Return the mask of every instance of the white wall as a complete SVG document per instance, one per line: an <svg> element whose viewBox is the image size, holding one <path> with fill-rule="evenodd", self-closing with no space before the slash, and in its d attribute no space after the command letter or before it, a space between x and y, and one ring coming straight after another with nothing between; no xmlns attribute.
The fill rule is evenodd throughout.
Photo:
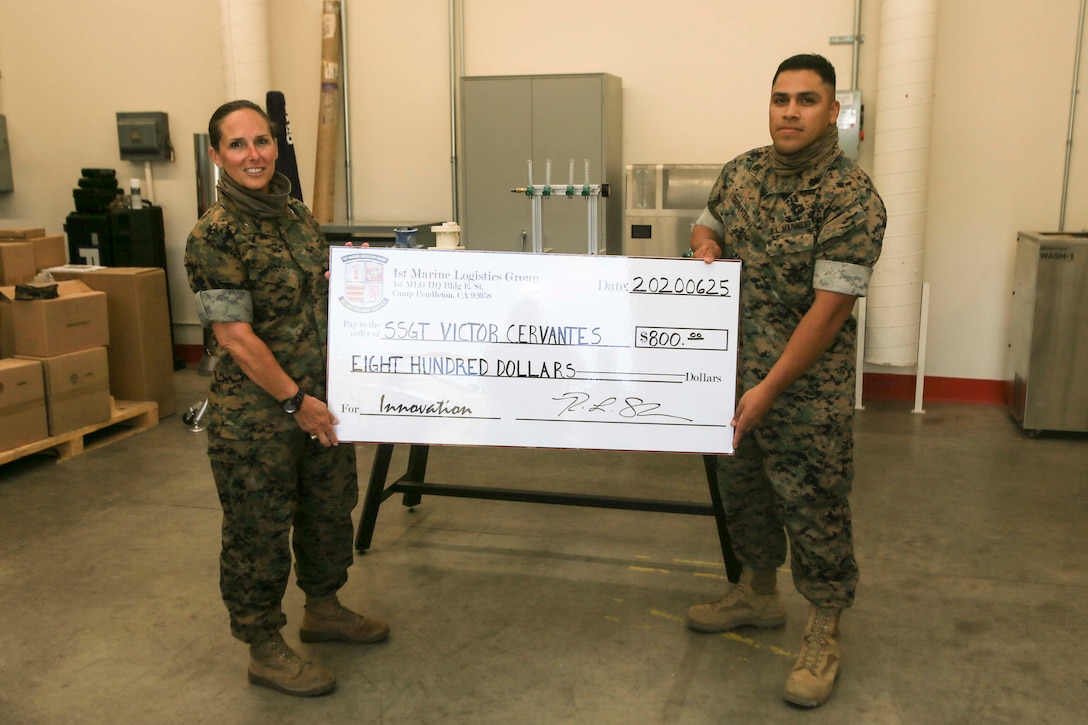
<svg viewBox="0 0 1088 725"><path fill-rule="evenodd" d="M1079 0L1027 4L1013 0L956 0L941 3L925 275L932 297L927 375L989 380L1004 379L1009 303L1016 230L1057 228ZM114 113L123 110L168 111L178 161L154 164L156 195L166 214L173 304L180 342L200 342L181 264L182 248L196 210L192 137L224 98L217 0L163 0L135 5L114 0L38 0L0 4L0 112L7 116L17 190L0 196L0 224L43 225L58 232L72 206L70 191L84 166L117 167L120 178L142 175L142 167L118 159ZM609 71L624 83L624 154L626 163L718 163L767 140L765 99L776 63L794 52L821 52L836 64L842 89L850 84L851 47L828 44L828 37L853 32L853 0L764 0L598 0L594 2L515 3L508 0L464 0L465 73L471 75ZM451 218L447 0L347 0L355 221ZM312 196L319 79L321 0L269 0L273 85L287 97L304 195ZM863 0L863 35L858 84L865 93L868 139L863 144L862 165L871 168L881 3ZM1088 226L1088 105L1081 102L1066 229ZM337 188L338 223L344 221L343 182Z"/></svg>
<svg viewBox="0 0 1088 725"><path fill-rule="evenodd" d="M134 3L117 0L39 0L0 3L0 112L6 116L11 151L15 192L0 195L0 223L4 226L44 226L49 233L61 233L67 215L75 209L71 192L85 167L113 168L125 187L130 177L144 177L144 164L120 161L115 114L120 111L166 111L177 161L153 163L154 203L163 206L174 319L196 321L182 263L184 242L197 217L193 133L205 132L210 111L223 100L223 77L217 0L176 0ZM197 329L190 340L198 345L202 339Z"/></svg>
<svg viewBox="0 0 1088 725"><path fill-rule="evenodd" d="M1079 7L1079 0L1055 0L1033 3L959 0L940 4L929 211L927 227L925 276L931 285L931 320L927 374L978 379L1005 379L1016 231L1058 229ZM1080 101L1066 231L1088 228L1088 102ZM1088 81L1088 52L1082 50L1081 87Z"/></svg>

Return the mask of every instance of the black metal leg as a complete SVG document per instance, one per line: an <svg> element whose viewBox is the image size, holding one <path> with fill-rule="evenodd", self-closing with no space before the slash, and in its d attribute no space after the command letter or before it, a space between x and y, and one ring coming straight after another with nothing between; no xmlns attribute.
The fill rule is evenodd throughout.
<svg viewBox="0 0 1088 725"><path fill-rule="evenodd" d="M728 580L733 583L738 583L742 570L742 564L737 558L733 550L726 523L726 519L717 478L717 455L704 455L703 457L713 510L719 536L723 558Z"/></svg>
<svg viewBox="0 0 1088 725"><path fill-rule="evenodd" d="M356 537L355 547L357 551L364 552L370 547L380 505L383 499L385 483L387 478L394 447L393 444L379 444L376 450L369 481L364 500L359 526Z"/></svg>
<svg viewBox="0 0 1088 725"><path fill-rule="evenodd" d="M730 582L739 582L742 565L733 552L717 478L717 456L704 454L704 463L711 500L711 506L670 501L646 501L639 499L618 499L570 494L557 494L545 495L535 492L505 489L481 488L425 483L429 446L424 444L411 444L406 472L402 477L386 488L386 484L395 444L378 444L373 461L355 542L356 551L363 553L370 547L380 506L384 500L394 493L403 493L403 506L413 507L421 503L423 493L545 503L549 503L692 514L714 514L727 576Z"/></svg>
<svg viewBox="0 0 1088 725"><path fill-rule="evenodd" d="M429 445L411 445L409 453L409 458L406 472L401 480L410 483L425 483L426 469L429 452ZM405 493L402 498L402 505L411 508L421 503L421 493Z"/></svg>

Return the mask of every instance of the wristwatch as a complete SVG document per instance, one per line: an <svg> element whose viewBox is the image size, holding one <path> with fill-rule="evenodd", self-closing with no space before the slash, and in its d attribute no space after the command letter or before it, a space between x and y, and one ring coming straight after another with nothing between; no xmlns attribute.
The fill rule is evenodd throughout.
<svg viewBox="0 0 1088 725"><path fill-rule="evenodd" d="M293 416L300 408L305 395L300 386L297 393L293 397L283 400L280 404L285 413Z"/></svg>

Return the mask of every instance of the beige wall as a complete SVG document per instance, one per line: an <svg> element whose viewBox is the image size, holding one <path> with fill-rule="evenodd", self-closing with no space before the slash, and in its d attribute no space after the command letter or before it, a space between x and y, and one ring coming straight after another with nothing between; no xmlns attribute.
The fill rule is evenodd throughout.
<svg viewBox="0 0 1088 725"><path fill-rule="evenodd" d="M1024 3L1013 0L945 0L940 6L925 277L932 287L927 375L975 379L1003 379L1016 230L1057 228L1079 0ZM114 113L125 110L166 110L178 158L153 165L156 198L166 217L174 314L181 342L200 342L181 264L184 240L196 217L192 138L224 96L217 0L160 0L135 5L114 0L38 0L0 3L0 112L7 116L17 190L0 196L0 224L43 225L58 232L72 207L71 191L83 166L116 167L121 178L143 175L143 166L118 160ZM777 61L794 52L821 51L837 65L841 88L849 86L851 48L828 45L828 37L853 31L853 1L609 0L539 4L492 0L464 0L466 75L609 71L624 83L624 153L626 163L718 163L767 140L765 113L768 84ZM355 220L451 218L447 0L347 0ZM272 85L287 95L304 195L312 196L319 70L321 0L269 0ZM860 86L865 93L868 139L863 145L862 164L871 169L881 3L864 0ZM1081 103L1066 229L1088 227L1088 106ZM343 182L338 182L338 222L344 219Z"/></svg>
<svg viewBox="0 0 1088 725"><path fill-rule="evenodd" d="M0 195L0 224L42 226L52 233L61 233L67 215L75 209L71 192L85 167L114 168L125 186L130 177L144 177L144 164L120 161L115 114L120 111L166 111L177 161L153 163L154 202L163 207L174 319L196 321L182 263L184 241L197 216L193 134L205 130L210 112L223 98L223 80L217 0L178 0L132 3L115 0L35 0L35 2L0 2L0 113L6 115L12 160L15 192ZM191 341L198 344L202 337L197 329Z"/></svg>

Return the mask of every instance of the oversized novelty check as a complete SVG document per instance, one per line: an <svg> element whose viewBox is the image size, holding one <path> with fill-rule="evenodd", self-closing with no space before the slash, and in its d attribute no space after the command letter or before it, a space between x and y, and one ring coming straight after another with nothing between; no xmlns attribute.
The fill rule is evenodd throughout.
<svg viewBox="0 0 1088 725"><path fill-rule="evenodd" d="M331 247L330 270L328 404L340 421L336 432L343 441L722 453L732 453L740 262L722 260L709 265L697 260L410 249Z"/></svg>

